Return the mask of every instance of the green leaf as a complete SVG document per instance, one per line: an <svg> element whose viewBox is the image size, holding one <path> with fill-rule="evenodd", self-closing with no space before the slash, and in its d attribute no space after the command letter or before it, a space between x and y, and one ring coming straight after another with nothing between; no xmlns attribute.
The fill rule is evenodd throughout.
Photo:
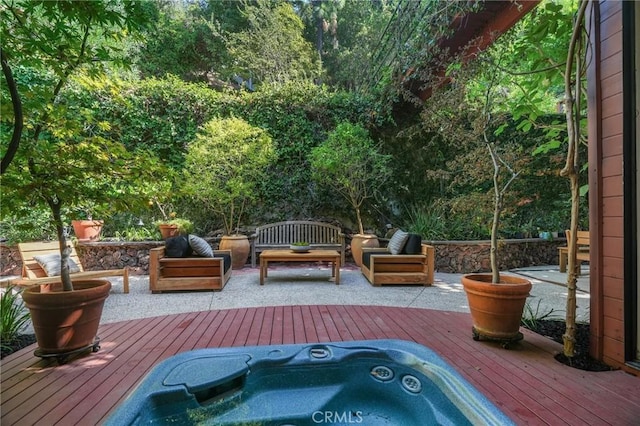
<svg viewBox="0 0 640 426"><path fill-rule="evenodd" d="M586 196L584 195L588 194L589 189L589 185L587 184L580 186L579 192L581 197Z"/></svg>
<svg viewBox="0 0 640 426"><path fill-rule="evenodd" d="M539 146L532 152L532 155L546 154L550 151L558 149L561 145L561 142L558 140L552 140Z"/></svg>

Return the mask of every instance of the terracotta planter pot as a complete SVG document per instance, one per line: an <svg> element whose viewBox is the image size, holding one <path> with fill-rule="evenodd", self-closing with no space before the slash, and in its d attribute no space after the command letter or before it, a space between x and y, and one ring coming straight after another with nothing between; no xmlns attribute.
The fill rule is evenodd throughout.
<svg viewBox="0 0 640 426"><path fill-rule="evenodd" d="M168 224L162 224L158 225L163 240L167 240L165 239L172 237L179 235L179 229L178 225Z"/></svg>
<svg viewBox="0 0 640 426"><path fill-rule="evenodd" d="M106 280L79 280L73 282L74 290L70 292L62 291L60 283L52 291L47 291L47 286L35 286L25 289L22 295L25 304L30 311L38 345L42 354L62 354L93 345L96 336L104 303L109 294L111 283Z"/></svg>
<svg viewBox="0 0 640 426"><path fill-rule="evenodd" d="M101 232L102 227L104 222L101 220L73 220L72 224L75 234L79 241L85 242L98 240Z"/></svg>
<svg viewBox="0 0 640 426"><path fill-rule="evenodd" d="M375 248L379 247L379 241L377 235L367 234L356 234L352 236L351 245L351 251L353 259L357 266L361 266L362 262L362 254L363 248Z"/></svg>
<svg viewBox="0 0 640 426"><path fill-rule="evenodd" d="M524 306L532 286L529 280L518 277L502 275L500 284L493 284L491 274L470 274L462 277L462 283L466 292L473 323L474 339L478 341L480 337L504 341L519 340L523 337L519 331Z"/></svg>
<svg viewBox="0 0 640 426"><path fill-rule="evenodd" d="M223 250L231 250L232 256L232 269L242 269L246 264L250 251L250 244L247 236L243 235L232 235L230 236L223 236L219 245L219 248Z"/></svg>

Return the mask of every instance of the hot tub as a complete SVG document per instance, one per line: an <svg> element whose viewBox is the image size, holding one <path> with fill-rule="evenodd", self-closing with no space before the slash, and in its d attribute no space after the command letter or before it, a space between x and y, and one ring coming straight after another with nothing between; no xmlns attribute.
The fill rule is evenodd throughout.
<svg viewBox="0 0 640 426"><path fill-rule="evenodd" d="M307 425L330 424L395 425L509 425L514 423L430 349L412 342L397 340L369 340L337 343L203 349L179 354L159 363L107 420L107 425L171 424L260 425Z"/></svg>

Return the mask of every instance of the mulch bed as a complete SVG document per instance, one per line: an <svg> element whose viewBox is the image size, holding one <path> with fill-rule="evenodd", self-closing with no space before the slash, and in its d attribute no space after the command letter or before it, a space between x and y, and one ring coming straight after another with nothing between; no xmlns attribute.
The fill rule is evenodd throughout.
<svg viewBox="0 0 640 426"><path fill-rule="evenodd" d="M24 334L18 336L13 341L7 342L2 342L1 353L0 359L4 358L9 355L19 350L36 342L35 334Z"/></svg>
<svg viewBox="0 0 640 426"><path fill-rule="evenodd" d="M574 368L587 371L609 371L614 369L610 366L589 356L589 324L579 323L576 328L575 356L570 358L561 353L557 354L555 358L557 361ZM536 322L535 328L529 328L533 331L541 335L549 338L563 345L562 336L566 330L565 321L553 320L541 320Z"/></svg>

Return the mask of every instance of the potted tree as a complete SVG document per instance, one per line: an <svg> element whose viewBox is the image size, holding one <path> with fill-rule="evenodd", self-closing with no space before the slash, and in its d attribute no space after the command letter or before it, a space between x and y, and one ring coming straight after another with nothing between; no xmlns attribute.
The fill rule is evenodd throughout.
<svg viewBox="0 0 640 426"><path fill-rule="evenodd" d="M38 141L27 140L14 159L12 165L3 176L3 208L18 208L24 204L36 207L46 205L50 210L60 248L60 284L51 286L33 286L24 291L23 298L31 313L39 347L38 355L63 357L67 354L94 344L103 304L110 291L111 283L106 280L72 280L68 261L71 250L65 231L66 217L64 213L66 208L73 209L92 203L101 204L107 201L113 212L123 208L131 209L139 205L146 192L146 182L155 180L160 166L150 153L131 154L122 144L83 132L84 124L74 119L72 110L65 116L61 116L44 126ZM64 139L57 138L58 134L65 134Z"/></svg>
<svg viewBox="0 0 640 426"><path fill-rule="evenodd" d="M136 4L123 8L122 2L100 2L89 8L82 4L53 2L32 5L22 0L3 8L2 70L11 99L11 113L3 114L3 127L10 119L13 132L0 164L3 192L2 209L18 208L25 206L47 206L51 211L60 247L61 284L51 292L39 287L26 289L22 296L31 312L38 342L48 341L34 309L41 301L48 312L62 311L58 319L44 319L48 328L57 323L65 328L53 331L54 341L63 345L49 350L62 353L93 343L103 303L109 292L110 282L72 282L69 270L69 251L64 230L63 207L78 207L85 201L107 202L114 207L127 200L136 201L142 192L135 182L147 182L151 157L144 155L134 159L122 145L100 138L97 133L110 123L94 123L87 109L78 107L72 96L63 97L63 93L74 94L73 90L67 90L71 80L81 72L97 72L104 61L120 58L120 46L112 41L120 39L123 30L134 36L150 23L152 15L146 5ZM83 335L90 336L83 341L78 336L82 333L68 330L77 325L88 325L94 328ZM84 309L89 306L94 308L93 314L85 314ZM29 96L19 91L24 87ZM72 306L79 299L81 305Z"/></svg>
<svg viewBox="0 0 640 426"><path fill-rule="evenodd" d="M133 156L122 145L96 137L82 137L68 138L63 142L50 135L40 139L37 144L25 144L14 160L12 167L3 177L3 203L8 209L13 204L26 203L35 206L44 204L49 207L60 247L61 284L48 289L44 286L36 286L26 289L23 294L26 305L30 309L38 342L46 354L61 355L92 344L99 322L102 307L111 287L110 281L103 280L71 281L68 258L71 250L64 231L65 220L62 213L65 205L75 206L85 202L109 200L114 209L125 206L130 209L138 202L144 187L144 180L149 179L155 166L149 154ZM89 325L89 330L84 334L70 327ZM96 148L109 153L107 158L95 155ZM58 324L67 331L52 331L53 324ZM71 324L67 322L67 318L76 318ZM59 336L52 343L51 336ZM64 338L73 336L69 341Z"/></svg>
<svg viewBox="0 0 640 426"><path fill-rule="evenodd" d="M93 216L97 209L97 207L93 204L88 204L84 206L80 206L78 209L74 209L77 213L73 215L76 218L71 220L71 224L73 228L75 237L81 242L86 242L97 241L100 237L104 221L99 219L94 219Z"/></svg>
<svg viewBox="0 0 640 426"><path fill-rule="evenodd" d="M233 118L213 119L204 124L199 130L195 138L188 146L185 162L183 190L197 202L223 220L224 233L219 248L232 250L232 265L234 269L240 269L246 264L250 250L250 244L247 236L238 232L244 214L256 198L257 185L263 178L266 168L275 156L272 140L266 131L251 125L244 120Z"/></svg>
<svg viewBox="0 0 640 426"><path fill-rule="evenodd" d="M185 235L191 233L193 230L193 223L187 219L178 217L176 212L173 209L171 204L163 203L160 200L159 196L154 196L149 203L151 205L156 205L163 217L154 223L157 225L163 240L179 235Z"/></svg>
<svg viewBox="0 0 640 426"><path fill-rule="evenodd" d="M193 231L193 224L189 219L178 217L174 207L174 201L183 195L178 183L178 176L174 169L167 168L167 173L163 179L149 184L151 190L154 194L149 201L149 207L156 207L161 216L155 223L159 230L163 240L175 236L188 234Z"/></svg>
<svg viewBox="0 0 640 426"><path fill-rule="evenodd" d="M365 201L375 196L377 190L387 181L391 172L389 164L391 160L390 156L381 153L378 147L371 138L367 130L359 125L345 122L338 125L334 131L330 133L325 141L311 151L309 158L312 170L312 178L320 184L326 185L334 189L347 200L354 210L359 233L352 237L351 250L355 263L360 267L362 256L362 247L378 247L379 243L376 235L365 234L362 217L361 209Z"/></svg>
<svg viewBox="0 0 640 426"><path fill-rule="evenodd" d="M490 66L478 59L473 62L450 67L448 77L452 82L434 87L432 97L425 102L425 108L422 113L423 124L430 130L464 148L461 155L474 160L469 174L474 174L473 179L480 180L483 170L491 176L492 185L490 191L493 201L493 211L491 224L490 261L491 273L474 273L463 276L462 281L467 297L473 323L472 331L474 340L484 338L501 341L506 348L510 343L523 339L519 330L524 306L532 284L523 278L500 273L498 234L502 212L505 204L505 196L519 173L511 166L518 153L509 152L499 142L499 136L506 126L506 114L500 114L496 99L502 99L503 94L500 90L502 68L494 62ZM499 53L495 53L491 60L500 61Z"/></svg>

